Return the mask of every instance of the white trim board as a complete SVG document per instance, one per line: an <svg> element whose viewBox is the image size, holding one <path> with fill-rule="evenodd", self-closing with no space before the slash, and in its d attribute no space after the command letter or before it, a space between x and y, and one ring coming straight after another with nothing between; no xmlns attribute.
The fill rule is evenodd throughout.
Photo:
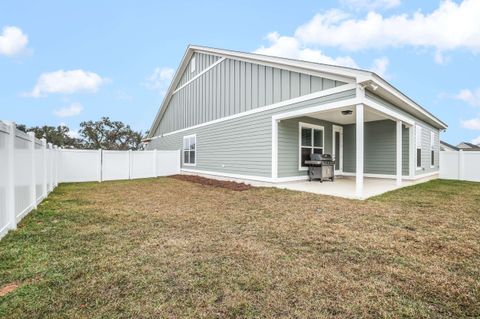
<svg viewBox="0 0 480 319"><path fill-rule="evenodd" d="M181 168L182 173L183 172L188 172L202 174L216 176L232 178L246 180L248 180L266 182L270 183L273 182L272 178L268 177L258 176L229 173L217 172L213 171L199 170L195 169Z"/></svg>
<svg viewBox="0 0 480 319"><path fill-rule="evenodd" d="M250 110L214 120L196 125L189 127L155 136L150 139L154 140L163 136L167 136L202 127L246 116L254 114L271 110L285 106L302 102L343 92L355 89L356 85L354 84L348 84L344 85L325 90L305 95L295 98Z"/></svg>
<svg viewBox="0 0 480 319"><path fill-rule="evenodd" d="M172 95L176 94L176 93L184 88L204 74L212 69L225 60L226 58L223 57L218 60L202 71L200 72L188 81L178 88L172 92Z"/></svg>

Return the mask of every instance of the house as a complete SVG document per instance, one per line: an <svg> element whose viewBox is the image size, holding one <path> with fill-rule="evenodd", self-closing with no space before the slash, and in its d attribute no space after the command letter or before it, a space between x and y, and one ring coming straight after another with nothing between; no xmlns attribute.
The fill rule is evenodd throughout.
<svg viewBox="0 0 480 319"><path fill-rule="evenodd" d="M182 171L187 172L275 183L307 179L307 168L304 163L312 153L329 153L335 158L335 176L352 176L355 196L362 198L365 177L391 179L399 185L405 180L414 180L437 175L439 170L439 132L448 126L376 74L369 71L283 58L198 46L189 46L184 56L150 129L148 149L172 150L182 149Z"/></svg>
<svg viewBox="0 0 480 319"><path fill-rule="evenodd" d="M440 151L457 151L461 150L459 148L448 143L444 141L440 140Z"/></svg>
<svg viewBox="0 0 480 319"><path fill-rule="evenodd" d="M475 144L466 142L463 142L459 144L458 143L457 147L459 150L468 151L480 151L480 146Z"/></svg>

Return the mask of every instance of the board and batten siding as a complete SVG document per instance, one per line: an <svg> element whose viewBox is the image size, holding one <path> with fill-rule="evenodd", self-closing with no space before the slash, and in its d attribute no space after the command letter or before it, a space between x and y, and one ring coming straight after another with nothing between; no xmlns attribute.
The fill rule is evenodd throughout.
<svg viewBox="0 0 480 319"><path fill-rule="evenodd" d="M396 122L389 120L382 120L380 121L366 122L364 125L364 173L369 174L396 175ZM356 124L344 125L344 137L343 172L356 173ZM402 125L402 175L409 176L409 129Z"/></svg>
<svg viewBox="0 0 480 319"><path fill-rule="evenodd" d="M195 52L189 62L188 66L182 75L180 80L178 84L175 89L177 89L183 85L216 62L221 58L218 56L206 54ZM191 66L193 61L193 57L195 62L195 71L191 73Z"/></svg>
<svg viewBox="0 0 480 319"><path fill-rule="evenodd" d="M166 109L154 134L156 136L247 111L323 90L346 84L342 82L281 69L230 59L225 59L183 87L173 95ZM218 60L217 58L198 54L196 62L207 60L198 70L203 70ZM187 67L182 77L183 85L196 75L188 75L191 67ZM196 72L197 76L201 71Z"/></svg>
<svg viewBox="0 0 480 319"><path fill-rule="evenodd" d="M184 136L196 134L196 167L182 165L182 168L213 172L245 175L250 176L271 177L271 162L272 142L271 138L272 120L273 115L281 113L355 97L355 89L342 92L269 110L227 120L217 123L195 128L153 139L148 145L148 149L175 150L181 149ZM279 176L286 176L292 168L282 166L279 170ZM295 137L298 139L298 125ZM298 161L293 164L298 168ZM325 143L332 143L327 141L325 136ZM284 169L289 171L284 173Z"/></svg>
<svg viewBox="0 0 480 319"><path fill-rule="evenodd" d="M422 157L422 167L419 169L416 168L416 146L415 127L414 130L413 142L414 144L414 175L421 175L440 171L439 170L439 162L440 140L439 138L440 130L415 117L385 100L368 90L366 90L365 93L367 98L369 98L382 105L406 116L415 121L415 125L418 125L422 127L421 149ZM434 134L434 152L435 164L433 167L430 165L431 161L430 152L430 140L432 131Z"/></svg>

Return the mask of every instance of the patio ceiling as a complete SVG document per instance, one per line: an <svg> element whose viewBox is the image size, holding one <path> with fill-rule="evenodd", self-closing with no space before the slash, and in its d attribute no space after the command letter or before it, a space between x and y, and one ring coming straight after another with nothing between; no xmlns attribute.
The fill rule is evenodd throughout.
<svg viewBox="0 0 480 319"><path fill-rule="evenodd" d="M346 107L330 110L308 114L309 117L315 118L343 125L350 124L355 124L356 115L355 114L355 107L353 106ZM369 107L365 107L364 121L367 122L389 119L389 117L380 114ZM352 111L352 113L348 115L341 114L342 112L347 110Z"/></svg>

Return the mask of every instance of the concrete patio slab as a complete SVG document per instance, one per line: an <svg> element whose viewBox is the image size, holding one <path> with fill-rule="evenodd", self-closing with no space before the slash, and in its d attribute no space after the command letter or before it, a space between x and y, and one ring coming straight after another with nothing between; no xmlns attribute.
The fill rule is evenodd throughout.
<svg viewBox="0 0 480 319"><path fill-rule="evenodd" d="M197 175L220 180L225 180L245 183L257 187L273 187L283 189L313 193L323 195L334 196L351 199L358 199L362 200L388 192L397 189L428 181L429 180L438 178L438 174L417 180L403 180L399 187L394 179L378 178L364 178L364 192L361 198L356 197L355 190L355 177L345 176L337 176L334 182L328 181L321 182L317 181L310 181L306 180L285 182L274 183L250 180L203 174L195 174L191 172L185 172L182 174L193 175Z"/></svg>

